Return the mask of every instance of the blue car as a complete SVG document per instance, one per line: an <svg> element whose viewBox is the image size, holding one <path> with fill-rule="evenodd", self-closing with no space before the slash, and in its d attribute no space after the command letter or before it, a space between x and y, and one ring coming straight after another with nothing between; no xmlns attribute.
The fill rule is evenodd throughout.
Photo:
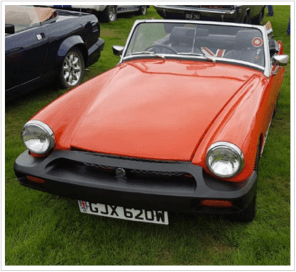
<svg viewBox="0 0 296 272"><path fill-rule="evenodd" d="M85 69L87 67L98 61L104 46L104 40L100 38L100 28L98 20L94 15L78 12L61 10L50 8L19 6L5 6L5 93L6 101L25 93L49 81L57 81L62 88L74 87L82 81Z"/></svg>

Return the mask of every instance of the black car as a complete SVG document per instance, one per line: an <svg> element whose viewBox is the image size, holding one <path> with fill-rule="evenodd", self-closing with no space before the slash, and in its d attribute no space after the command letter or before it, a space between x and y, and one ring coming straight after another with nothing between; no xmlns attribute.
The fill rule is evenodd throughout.
<svg viewBox="0 0 296 272"><path fill-rule="evenodd" d="M167 19L184 19L203 20L220 21L242 23L246 23L261 24L264 16L265 5L252 5L248 6L240 5L177 5L172 6L164 5L156 5L155 8L160 16Z"/></svg>
<svg viewBox="0 0 296 272"><path fill-rule="evenodd" d="M99 38L100 34L100 28L98 20L94 15L84 13L60 10L49 8L22 6L5 6L5 91L6 100L10 100L16 96L24 93L43 84L48 81L55 81L59 82L61 87L65 88L77 86L83 79L85 68L97 62L105 43L103 39Z"/></svg>

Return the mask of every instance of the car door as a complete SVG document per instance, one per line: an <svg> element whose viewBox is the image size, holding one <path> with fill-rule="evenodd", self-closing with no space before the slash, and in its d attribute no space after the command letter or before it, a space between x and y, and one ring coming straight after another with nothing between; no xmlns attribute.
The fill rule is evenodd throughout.
<svg viewBox="0 0 296 272"><path fill-rule="evenodd" d="M124 13L131 12L135 11L139 9L139 6L123 5L118 5L117 8L117 12L120 13Z"/></svg>
<svg viewBox="0 0 296 272"><path fill-rule="evenodd" d="M49 43L49 36L48 31L46 25L42 26L32 27L13 34L7 34L5 37L5 88L6 90L11 88L25 83L31 81L40 77L42 73L43 67L47 54L48 47Z"/></svg>

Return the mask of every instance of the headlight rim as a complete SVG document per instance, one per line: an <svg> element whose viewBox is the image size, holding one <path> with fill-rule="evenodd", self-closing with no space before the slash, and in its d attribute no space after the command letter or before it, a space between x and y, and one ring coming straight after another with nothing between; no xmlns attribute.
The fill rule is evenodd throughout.
<svg viewBox="0 0 296 272"><path fill-rule="evenodd" d="M22 137L23 142L27 149L31 152L38 155L43 155L48 153L54 148L56 143L55 138L55 136L53 130L45 123L41 121L37 120L34 119L27 122L23 127L21 135ZM26 144L24 140L23 134L25 129L30 126L34 126L37 127L45 132L50 138L50 143L46 151L41 152L37 152L30 149Z"/></svg>
<svg viewBox="0 0 296 272"><path fill-rule="evenodd" d="M242 170L243 169L245 164L244 157L243 153L239 147L229 142L224 141L220 141L211 145L208 149L206 155L206 163L207 167L211 173L220 178L232 178L239 174ZM234 173L226 175L221 175L214 172L209 164L208 160L210 153L208 152L212 151L211 152L218 148L222 148L220 147L225 147L233 152L234 151L238 156L240 160L240 166Z"/></svg>

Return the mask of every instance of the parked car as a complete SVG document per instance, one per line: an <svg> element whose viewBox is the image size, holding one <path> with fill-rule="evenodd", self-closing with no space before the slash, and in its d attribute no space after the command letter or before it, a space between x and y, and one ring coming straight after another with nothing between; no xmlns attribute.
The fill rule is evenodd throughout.
<svg viewBox="0 0 296 272"><path fill-rule="evenodd" d="M94 15L83 13L65 11L49 8L22 6L5 6L5 79L6 99L8 100L31 89L41 85L50 80L58 80L61 86L65 88L73 87L79 84L83 77L85 68L97 62L104 47L104 40L100 38L100 28L98 20Z"/></svg>
<svg viewBox="0 0 296 272"><path fill-rule="evenodd" d="M116 67L72 90L39 112L24 125L22 137L27 150L15 160L15 174L22 185L42 191L79 199L80 212L150 223L168 224L168 212L182 212L224 214L229 215L238 220L247 222L254 219L256 208L256 190L259 158L262 154L284 75L284 66L288 61L288 56L283 54L283 44L273 39L271 25L261 26L215 22L155 20L141 20L135 22L125 46L113 46L114 53L122 57Z"/></svg>
<svg viewBox="0 0 296 272"><path fill-rule="evenodd" d="M135 13L141 15L145 15L147 11L147 8L149 8L149 5L53 5L53 7L66 9L69 10L83 11L93 13L98 17L100 21L105 22L115 21L117 20L117 16L118 14L127 13Z"/></svg>
<svg viewBox="0 0 296 272"><path fill-rule="evenodd" d="M241 5L182 5L175 6L161 5L154 5L155 8L160 16L164 18L171 19L183 19L206 20L228 22L246 23L250 23L257 24L261 25L264 15L265 5L251 5L247 6Z"/></svg>

